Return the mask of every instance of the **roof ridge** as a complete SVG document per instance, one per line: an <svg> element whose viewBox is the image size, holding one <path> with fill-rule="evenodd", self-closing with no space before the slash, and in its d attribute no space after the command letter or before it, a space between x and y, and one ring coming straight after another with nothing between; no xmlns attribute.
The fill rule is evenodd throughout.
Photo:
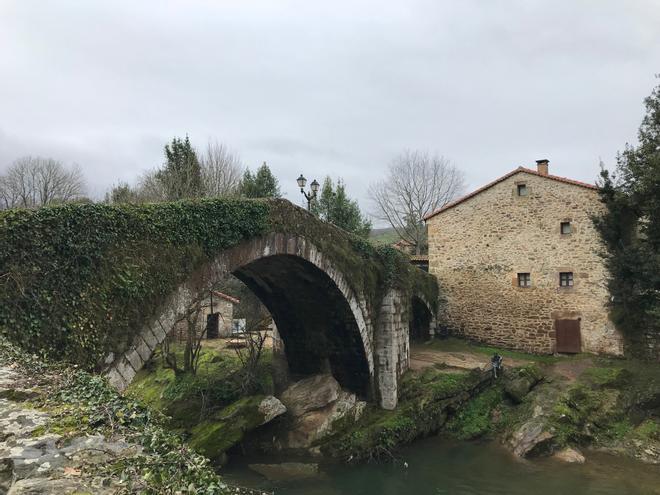
<svg viewBox="0 0 660 495"><path fill-rule="evenodd" d="M445 205L424 217L425 221L440 213L452 208L465 201L496 185L514 175L521 172L581 187L592 189L599 189L596 185L591 184L571 179L565 177L547 174L542 174L535 170L520 166L510 172L461 197L456 200Z"/></svg>

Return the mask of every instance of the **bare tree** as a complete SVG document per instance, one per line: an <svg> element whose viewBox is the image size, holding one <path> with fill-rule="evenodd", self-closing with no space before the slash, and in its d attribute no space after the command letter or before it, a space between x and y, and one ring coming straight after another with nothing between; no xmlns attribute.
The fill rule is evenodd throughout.
<svg viewBox="0 0 660 495"><path fill-rule="evenodd" d="M159 202L167 200L167 192L165 187L161 180L159 180L157 173L158 169L145 172L138 180L137 190L138 202Z"/></svg>
<svg viewBox="0 0 660 495"><path fill-rule="evenodd" d="M172 369L176 374L189 373L194 375L197 373L202 347L202 342L206 335L207 330L206 323L202 317L205 306L205 302L209 296L209 291L205 289L199 292L195 297L184 313L177 320L176 325L180 324L184 326L184 346L182 363L179 363L176 353L170 349L170 341L173 337L170 331L163 343L162 352L164 367Z"/></svg>
<svg viewBox="0 0 660 495"><path fill-rule="evenodd" d="M246 327L244 334L244 346L235 346L234 348L237 356L241 363L241 373L242 375L241 386L243 393L254 393L258 388L260 362L268 335L266 329L268 324L272 319L268 316L260 319L261 320L253 319Z"/></svg>
<svg viewBox="0 0 660 495"><path fill-rule="evenodd" d="M225 145L221 143L209 141L205 153L201 158L202 178L205 196L212 197L227 196L234 195L237 191L243 172L243 167L240 159L238 155L230 151Z"/></svg>
<svg viewBox="0 0 660 495"><path fill-rule="evenodd" d="M5 175L0 177L0 199L3 208L20 207L30 208L78 200L83 197L85 189L85 182L80 168L76 165L69 168L64 167L62 163L51 158L46 158L26 156L18 159L10 166Z"/></svg>
<svg viewBox="0 0 660 495"><path fill-rule="evenodd" d="M400 237L414 245L416 254L420 254L426 247L426 228L424 224L424 217L439 208L450 202L463 192L465 186L463 173L442 156L432 155L425 152L405 150L391 162L387 178L371 185L369 189L369 197L375 204L377 209L375 216L391 225Z"/></svg>

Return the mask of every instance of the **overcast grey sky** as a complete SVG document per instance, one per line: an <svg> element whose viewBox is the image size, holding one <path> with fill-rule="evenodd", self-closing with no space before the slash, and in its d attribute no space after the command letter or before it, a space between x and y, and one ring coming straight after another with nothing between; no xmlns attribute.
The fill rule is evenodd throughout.
<svg viewBox="0 0 660 495"><path fill-rule="evenodd" d="M294 180L301 171L310 179L343 176L351 193L365 208L367 183L382 176L391 157L406 146L441 153L465 171L471 189L522 165L532 166L537 158L551 159L551 173L594 182L600 156L609 165L626 141L633 140L643 112L642 99L650 93L660 68L660 2L656 0L452 1L219 1L124 1L0 0L0 171L23 154L50 156L82 167L94 196L100 196L116 180L133 181L140 172L162 164L162 146L173 136L187 134L200 149L209 138L216 138L238 152L245 163L255 169L265 159L278 177L289 200L300 202Z"/></svg>

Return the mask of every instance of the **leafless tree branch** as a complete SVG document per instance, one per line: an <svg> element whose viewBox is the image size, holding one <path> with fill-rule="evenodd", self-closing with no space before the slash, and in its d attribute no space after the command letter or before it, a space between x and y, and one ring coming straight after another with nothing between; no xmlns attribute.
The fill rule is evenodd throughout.
<svg viewBox="0 0 660 495"><path fill-rule="evenodd" d="M400 237L414 245L418 255L426 246L426 228L423 220L425 216L453 200L465 190L463 173L443 157L419 151L405 150L390 163L387 179L373 183L369 189L369 196L376 208L375 217L391 225Z"/></svg>

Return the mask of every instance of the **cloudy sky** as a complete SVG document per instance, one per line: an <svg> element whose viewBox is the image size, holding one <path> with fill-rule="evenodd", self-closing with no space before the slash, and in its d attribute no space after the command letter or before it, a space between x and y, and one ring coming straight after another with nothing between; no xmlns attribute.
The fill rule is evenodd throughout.
<svg viewBox="0 0 660 495"><path fill-rule="evenodd" d="M533 165L536 158L551 159L551 172L591 182L597 177L599 157L610 165L625 142L633 140L643 112L642 100L656 83L654 74L660 72L660 3L656 0L532 0L298 1L204 0L184 1L0 0L0 171L22 154L42 155L81 165L96 198L117 180L133 181L143 171L161 165L165 141L187 134L200 149L210 139L218 139L240 154L245 164L253 168L266 160L278 177L289 200L300 201L294 180L301 171L310 179L342 176L365 209L367 184L383 175L391 157L404 148L419 148L444 155L465 171L469 187L476 187L520 165Z"/></svg>

